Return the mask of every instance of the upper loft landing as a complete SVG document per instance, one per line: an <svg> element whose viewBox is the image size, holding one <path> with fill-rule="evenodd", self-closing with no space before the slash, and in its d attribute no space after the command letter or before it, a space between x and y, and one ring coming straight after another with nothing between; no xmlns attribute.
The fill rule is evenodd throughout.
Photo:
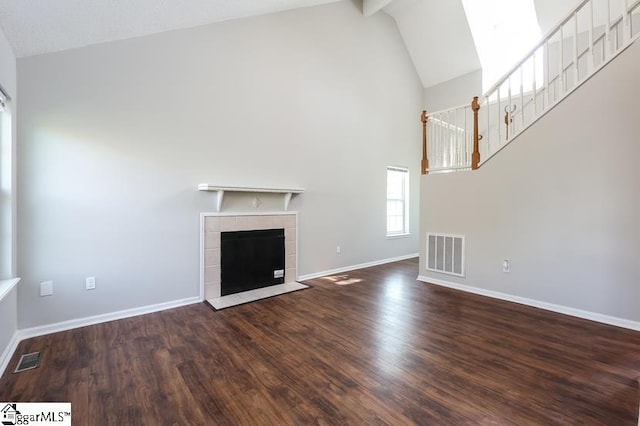
<svg viewBox="0 0 640 426"><path fill-rule="evenodd" d="M423 174L457 170L470 170L480 167L544 115L635 42L640 37L640 0L583 0L554 27L520 60L481 97L470 92L468 97L475 100L470 104L435 112L423 112L423 166Z"/></svg>

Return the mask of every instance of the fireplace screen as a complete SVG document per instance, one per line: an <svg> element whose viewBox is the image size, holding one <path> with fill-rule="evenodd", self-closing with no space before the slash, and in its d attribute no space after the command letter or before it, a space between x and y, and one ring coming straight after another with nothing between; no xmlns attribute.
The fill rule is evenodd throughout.
<svg viewBox="0 0 640 426"><path fill-rule="evenodd" d="M265 230L221 232L221 292L222 296L284 283L285 253L285 240L284 229L271 229Z"/></svg>

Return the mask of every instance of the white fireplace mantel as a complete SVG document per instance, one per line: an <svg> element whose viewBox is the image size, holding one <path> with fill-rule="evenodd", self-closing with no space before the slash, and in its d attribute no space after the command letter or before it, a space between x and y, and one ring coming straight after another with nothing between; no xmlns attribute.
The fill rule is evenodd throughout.
<svg viewBox="0 0 640 426"><path fill-rule="evenodd" d="M283 195L284 207L284 211L287 211L292 196L303 193L304 189L274 188L246 187L224 186L218 186L206 183L202 183L198 185L198 190L201 191L217 192L217 211L220 213L225 192L259 193L264 193L279 194Z"/></svg>

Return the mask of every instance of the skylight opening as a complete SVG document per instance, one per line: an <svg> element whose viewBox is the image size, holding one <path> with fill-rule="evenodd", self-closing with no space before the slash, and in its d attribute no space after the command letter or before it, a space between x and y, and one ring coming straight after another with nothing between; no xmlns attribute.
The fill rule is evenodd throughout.
<svg viewBox="0 0 640 426"><path fill-rule="evenodd" d="M487 91L518 62L540 41L541 33L533 0L463 0L463 5L482 67L483 81L483 92ZM525 85L532 86L529 80L525 77ZM520 82L514 82L519 88ZM542 64L540 64L535 67L539 68Z"/></svg>

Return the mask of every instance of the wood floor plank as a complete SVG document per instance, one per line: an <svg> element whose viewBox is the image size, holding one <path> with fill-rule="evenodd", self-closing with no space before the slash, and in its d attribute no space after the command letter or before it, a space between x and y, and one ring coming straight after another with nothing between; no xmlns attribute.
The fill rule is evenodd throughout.
<svg viewBox="0 0 640 426"><path fill-rule="evenodd" d="M0 379L0 401L71 401L74 425L269 425L418 424L441 425L636 425L640 398L637 379L640 374L640 333L418 282L415 259L309 280L309 289L219 311L200 304L29 339L20 343L7 371ZM17 375L10 372L20 353L42 351L41 367Z"/></svg>

